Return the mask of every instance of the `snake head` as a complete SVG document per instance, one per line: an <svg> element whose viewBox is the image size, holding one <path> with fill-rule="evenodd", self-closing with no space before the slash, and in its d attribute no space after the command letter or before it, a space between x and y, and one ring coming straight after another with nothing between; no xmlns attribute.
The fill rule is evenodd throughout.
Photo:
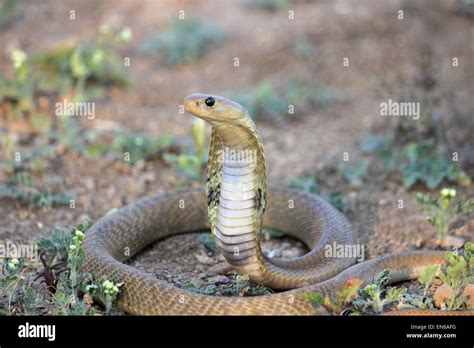
<svg viewBox="0 0 474 348"><path fill-rule="evenodd" d="M233 122L237 122L244 120L248 117L247 111L239 104L223 97L214 95L197 93L187 96L184 100L184 104L186 111L204 120L212 125L216 125L220 123L225 123L229 124Z"/></svg>

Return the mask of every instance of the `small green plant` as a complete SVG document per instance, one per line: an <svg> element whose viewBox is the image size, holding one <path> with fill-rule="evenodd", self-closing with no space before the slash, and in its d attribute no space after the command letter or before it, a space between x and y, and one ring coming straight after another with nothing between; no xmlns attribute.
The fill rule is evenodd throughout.
<svg viewBox="0 0 474 348"><path fill-rule="evenodd" d="M8 308L7 314L12 314L12 307L28 315L38 314L38 308L50 308L49 313L57 315L94 315L98 312L93 305L95 296L105 307L105 314L110 314L114 310L113 306L120 293L120 287L124 284L118 282L114 279L103 277L96 281L88 274L83 273L84 251L83 247L84 233L93 224L88 219L69 231L63 228L55 229L50 237L42 237L37 243L43 262L43 254L50 260L58 259L66 261L66 272L58 272L54 274L58 277L54 280L54 285L48 286L48 290L51 295L50 299L42 295L36 288L30 278L31 274L25 275L32 271L24 266L24 260L7 257L3 259L2 272L0 279L0 297L5 303L4 308ZM117 310L113 314L121 314Z"/></svg>
<svg viewBox="0 0 474 348"><path fill-rule="evenodd" d="M37 242L38 252L48 254L57 258L62 261L66 261L68 256L68 247L67 242L69 235L69 231L64 228L54 228L52 232L51 236L45 237L41 237Z"/></svg>
<svg viewBox="0 0 474 348"><path fill-rule="evenodd" d="M0 296L4 301L4 308L9 308L9 312L11 313L11 304L15 301L17 292L17 288L23 284L24 278L22 274L21 275L24 265L24 260L10 257L4 257L2 267L2 272L3 276L0 279L0 287L1 291Z"/></svg>
<svg viewBox="0 0 474 348"><path fill-rule="evenodd" d="M96 281L89 276L83 274L84 253L83 242L85 236L84 232L88 230L92 225L91 221L87 220L77 226L71 232L68 238L66 238L65 243L68 247L68 263L70 267L70 273L67 285L69 289L66 293L71 293L72 303L76 304L72 308L73 314L84 315L90 312L93 297L97 295L99 299L105 306L105 314L110 314L113 308L113 305L120 293L120 288L123 284L114 279L110 279L106 277L102 277ZM88 294L81 300L79 296L80 293Z"/></svg>
<svg viewBox="0 0 474 348"><path fill-rule="evenodd" d="M216 243L213 236L209 233L205 233L207 234L201 234L198 238L198 242L205 246L206 248L207 249L213 252L214 252L218 251L219 247Z"/></svg>
<svg viewBox="0 0 474 348"><path fill-rule="evenodd" d="M32 287L23 285L21 290L22 296L22 307L25 315L38 315L38 308L44 307L44 298Z"/></svg>
<svg viewBox="0 0 474 348"><path fill-rule="evenodd" d="M434 281L438 272L439 277L452 291L452 296L441 301L441 310L457 311L467 309L467 298L463 292L466 286L474 283L474 244L467 242L464 246L464 257L450 251L445 253L446 264L441 267L437 265L429 266L420 271L418 280L423 288L422 294L408 293L406 288L392 287L387 287L389 280L389 271L385 270L379 273L374 283L367 285L361 289L362 280L358 279L348 281L337 294L334 302L327 296L323 296L317 293L308 293L304 296L312 302L323 305L331 314L336 315L343 313L354 315L375 313L380 314L390 305L394 305L396 309L435 309L433 296L427 292Z"/></svg>
<svg viewBox="0 0 474 348"><path fill-rule="evenodd" d="M116 85L122 87L127 85L123 59L114 51L117 45L129 41L132 37L132 32L130 28L126 27L115 33L109 26L102 26L97 40L90 42L82 42L72 46L60 47L54 50L40 54L36 57L39 67L44 74L38 81L38 88L47 91L58 91L65 92L72 88L75 95L76 101L80 101L100 97L104 86Z"/></svg>
<svg viewBox="0 0 474 348"><path fill-rule="evenodd" d="M225 36L221 30L213 25L207 23L196 17L191 17L183 19L173 19L165 32L151 35L142 42L140 49L144 52L153 55L163 55L170 64L190 63L200 58L222 42Z"/></svg>
<svg viewBox="0 0 474 348"><path fill-rule="evenodd" d="M125 132L118 132L115 136L112 142L112 150L124 155L124 157L129 159L129 164L134 164L141 160L147 161L161 154L172 146L174 142L174 136L165 136L153 139L145 135Z"/></svg>
<svg viewBox="0 0 474 348"><path fill-rule="evenodd" d="M439 239L442 240L446 237L449 231L449 225L459 214L468 213L474 211L474 200L470 199L465 200L463 199L458 199L457 203L453 204L456 194L456 190L451 188L443 188L440 192L439 198L435 198L428 194L416 193L415 197L417 201L421 206L421 210L429 213L427 220L430 224L434 226L439 235Z"/></svg>
<svg viewBox="0 0 474 348"><path fill-rule="evenodd" d="M189 180L199 180L203 176L206 159L206 140L205 121L196 118L193 123L193 138L194 148L190 149L188 154L179 154L179 155L168 153L164 154L164 159L174 165L177 172Z"/></svg>
<svg viewBox="0 0 474 348"><path fill-rule="evenodd" d="M334 192L330 192L325 196L329 203L337 209L342 212L346 212L349 208L349 203L347 199L342 193L337 191L332 191Z"/></svg>
<svg viewBox="0 0 474 348"><path fill-rule="evenodd" d="M357 162L357 164L352 166L347 164L342 166L341 167L340 169L342 174L347 181L352 184L360 184L367 173L370 161L366 159L361 159L361 160Z"/></svg>
<svg viewBox="0 0 474 348"><path fill-rule="evenodd" d="M247 286L250 280L250 278L247 274L243 274L243 275L238 274L236 277L236 284L238 288L242 288L243 286Z"/></svg>
<svg viewBox="0 0 474 348"><path fill-rule="evenodd" d="M22 311L24 315L36 315L38 308L43 307L43 297L31 286L30 281L25 275L26 268L24 263L24 259L21 259L10 257L3 258L2 271L2 276L0 276L0 298L5 302L3 306L6 310L5 314L12 314L13 306L17 305L21 306Z"/></svg>
<svg viewBox="0 0 474 348"><path fill-rule="evenodd" d="M66 315L70 312L71 308L71 298L66 293L70 290L66 285L68 280L64 280L64 277L61 277L61 281L57 285L55 294L53 296L52 302L56 307L54 311L54 315ZM72 306L76 305L74 303Z"/></svg>
<svg viewBox="0 0 474 348"><path fill-rule="evenodd" d="M262 115L269 118L281 116L286 110L287 104L283 98L281 98L273 88L269 81L264 81L258 85L255 90L255 115Z"/></svg>
<svg viewBox="0 0 474 348"><path fill-rule="evenodd" d="M289 189L290 188L301 190L310 193L319 193L319 188L317 184L315 176L300 176L293 179L288 185ZM348 202L346 198L339 192L334 191L322 196L337 209L342 212L347 211L348 207Z"/></svg>
<svg viewBox="0 0 474 348"><path fill-rule="evenodd" d="M366 286L360 290L358 298L352 301L353 308L360 313L365 313L371 311L375 313L382 313L385 307L390 304L400 301L406 293L406 288L400 288L392 287L387 289L386 287L389 281L389 271L384 269L377 277L375 283Z"/></svg>
<svg viewBox="0 0 474 348"><path fill-rule="evenodd" d="M59 119L58 126L58 130L51 133L50 136L50 142L58 148L73 152L87 159L93 159L96 155L105 153L109 148L110 144L107 148L100 140L100 132L89 130L82 125L75 117L63 117Z"/></svg>
<svg viewBox="0 0 474 348"><path fill-rule="evenodd" d="M43 208L43 210L48 211L52 206L69 204L71 199L73 199L72 195L64 194L53 194L47 189L42 190L35 186L30 176L26 173L15 173L12 177L10 182L6 185L0 185L0 198L6 198L18 200L24 204L31 204L37 207Z"/></svg>
<svg viewBox="0 0 474 348"><path fill-rule="evenodd" d="M326 90L321 87L314 85L302 83L295 81L289 81L286 87L281 90L276 90L269 81L261 81L253 91L237 93L232 98L245 107L251 116L257 119L271 119L283 117L290 119L301 116L309 115L316 108L323 108L327 106L332 102L333 98Z"/></svg>
<svg viewBox="0 0 474 348"><path fill-rule="evenodd" d="M309 41L305 39L297 39L294 44L293 49L298 56L308 59L314 57L315 48L313 46L310 41Z"/></svg>
<svg viewBox="0 0 474 348"><path fill-rule="evenodd" d="M390 171L399 171L401 175L403 184L407 189L419 182L424 184L428 188L432 190L437 188L445 181L456 183L465 186L470 185L471 179L467 173L463 171L457 163L451 163L435 148L433 139L424 140L419 142L410 142L402 147L395 145L392 141L371 136L365 138L361 145L362 149L365 153L375 153L384 168Z"/></svg>
<svg viewBox="0 0 474 348"><path fill-rule="evenodd" d="M81 280L80 278L84 261L84 252L82 246L83 241L84 237L84 232L76 228L72 234L72 238L69 239L68 254L68 261L70 265L70 275L71 287L74 300L78 301L77 300L78 287L80 286Z"/></svg>
<svg viewBox="0 0 474 348"><path fill-rule="evenodd" d="M8 24L12 19L15 13L16 8L18 4L18 0L5 0L2 5L0 9L0 26Z"/></svg>
<svg viewBox="0 0 474 348"><path fill-rule="evenodd" d="M53 132L50 136L49 142L56 148L61 148L70 150L87 159L93 159L106 154L118 154L120 159L132 165L142 160L148 161L161 156L163 152L169 150L174 146L175 140L174 136L150 137L144 134L122 131L108 132L92 129L88 129L75 119L75 118L60 118L60 132Z"/></svg>
<svg viewBox="0 0 474 348"><path fill-rule="evenodd" d="M429 266L421 270L418 279L419 283L423 286L423 292L421 295L417 293L404 293L402 297L400 298L396 307L398 309L411 309L415 308L422 309L434 309L434 304L433 297L428 295L428 290L433 283L435 279L436 275L440 268L437 264L432 266Z"/></svg>
<svg viewBox="0 0 474 348"><path fill-rule="evenodd" d="M83 223L79 224L69 232L63 228L55 228L51 236L40 238L37 243L39 251L48 255L50 260L56 258L60 260L66 260L69 267L69 274L68 283L63 286L65 288L70 288L72 297L74 303L78 303L78 294L82 284L82 268L84 261L84 257L83 242L85 234L84 233L92 226L92 222L86 219Z"/></svg>
<svg viewBox="0 0 474 348"><path fill-rule="evenodd" d="M113 85L122 87L127 85L123 60L115 51L115 45L131 39L131 31L128 27L123 29L112 38L113 32L108 28L102 28L98 39L88 43L83 42L65 47L60 47L51 51L32 55L28 55L20 50L15 50L11 56L13 78L0 78L0 105L7 105L6 114L9 118L24 115L29 115L34 126L39 127L39 131L46 131L48 127L48 118L39 113L37 103L41 96L48 98L72 93L76 101L88 100L101 97L104 87Z"/></svg>
<svg viewBox="0 0 474 348"><path fill-rule="evenodd" d="M10 176L9 181L0 185L0 198L5 198L17 200L24 204L28 204L48 210L54 206L70 204L75 195L67 193L52 193L50 189L37 187L33 178L33 174L41 173L47 166L50 161L57 157L58 151L70 151L88 160L93 159L100 155L113 154L121 160L133 165L139 161L148 161L162 156L165 151L173 151L176 143L173 136L165 136L157 138L152 138L146 135L126 132L107 133L85 128L76 118L60 118L58 123L59 129L51 132L43 139L44 143L38 145L32 150L15 151L15 145L10 137L5 137L1 143L7 158L1 165L1 169ZM203 146L199 145L200 157L201 159ZM21 160L16 160L16 156L20 156Z"/></svg>
<svg viewBox="0 0 474 348"><path fill-rule="evenodd" d="M31 58L24 52L20 50L14 50L10 56L13 73L13 78L11 79L0 77L0 105L6 103L9 107L6 113L6 117L13 118L17 117L25 113L32 113L36 108L34 99L35 89L35 81L31 78L32 72L32 67Z"/></svg>
<svg viewBox="0 0 474 348"><path fill-rule="evenodd" d="M61 273L53 300L57 308L56 314L63 315L93 315L97 312L92 306L94 296L97 296L100 302L104 303L106 310L105 314L110 314L114 303L119 294L122 283L118 283L116 280L103 277L96 281L88 275L83 273L84 254L83 243L86 231L92 226L92 221L86 220L69 231L62 229L55 229L51 237L47 238L43 238L38 241L38 247L40 251L50 253L61 260L64 260L64 252L66 251L66 258L69 269L69 277Z"/></svg>
<svg viewBox="0 0 474 348"><path fill-rule="evenodd" d="M319 189L316 181L316 177L312 175L310 176L300 176L296 177L293 179L291 181L288 185L289 188L300 190L310 193L315 193L319 192Z"/></svg>
<svg viewBox="0 0 474 348"><path fill-rule="evenodd" d="M124 283L119 283L115 280L111 280L106 277L101 277L97 283L93 283L93 282L86 286L85 290L87 294L91 297L98 296L100 300L105 306L106 310L106 314L110 314L114 303L118 297L120 293L120 288Z"/></svg>
<svg viewBox="0 0 474 348"><path fill-rule="evenodd" d="M375 153L384 168L390 170L394 170L396 167L396 159L395 152L394 148L388 140L383 138L371 135L368 135L362 139L360 146L363 153L366 154Z"/></svg>
<svg viewBox="0 0 474 348"><path fill-rule="evenodd" d="M164 151L168 150L174 145L175 139L173 136L165 136L152 138L147 135L122 131L117 131L112 134L88 129L84 127L74 118L62 118L61 123L62 131L58 134L53 134L51 141L64 148L71 150L87 159L93 159L98 156L110 153L114 153L119 154L121 159L130 164L134 164L141 160L147 161L161 155Z"/></svg>
<svg viewBox="0 0 474 348"><path fill-rule="evenodd" d="M418 279L420 283L424 286L423 295L423 296L427 296L426 295L428 288L432 285L438 271L439 271L439 267L438 265L434 265L424 269L421 271Z"/></svg>
<svg viewBox="0 0 474 348"><path fill-rule="evenodd" d="M253 8L257 8L265 10L271 12L276 12L281 10L287 6L288 6L289 2L288 0L241 0L242 5L246 7Z"/></svg>
<svg viewBox="0 0 474 348"><path fill-rule="evenodd" d="M433 310L435 309L434 304L433 298L431 296L415 294L405 293L399 301L395 308L400 310L407 309L428 309Z"/></svg>
<svg viewBox="0 0 474 348"><path fill-rule="evenodd" d="M329 91L323 87L318 85L302 83L291 79L287 84L285 93L288 103L295 106L296 111L301 110L305 113L310 113L311 109L317 108L319 109L328 107L334 100L334 96ZM292 116L287 114L290 118Z"/></svg>
<svg viewBox="0 0 474 348"><path fill-rule="evenodd" d="M464 249L465 257L459 255L455 252L446 251L445 255L446 265L442 269L439 275L440 279L446 284L447 284L452 291L452 295L450 299L443 301L441 309L449 310L451 311L465 309L466 306L465 301L466 299L462 296L462 292L467 284L474 284L474 244L470 243L466 243Z"/></svg>
<svg viewBox="0 0 474 348"><path fill-rule="evenodd" d="M313 303L321 305L330 313L333 315L337 315L341 314L354 297L355 298L363 282L362 280L357 278L353 278L344 283L340 290L336 293L336 297L334 303L328 295L324 296L317 293L312 292L308 292L304 295L306 299Z"/></svg>
<svg viewBox="0 0 474 348"><path fill-rule="evenodd" d="M428 142L422 142L420 143L410 143L403 148L403 155L406 161L402 166L401 170L403 177L403 183L405 187L411 187L418 181L424 182L429 189L436 189L446 178L450 181L465 185L470 182L470 178L461 170L457 164L451 164L445 159L433 150L432 143Z"/></svg>
<svg viewBox="0 0 474 348"><path fill-rule="evenodd" d="M11 181L17 182L22 181L27 182L31 181L30 173L41 173L46 167L48 161L54 158L55 154L55 148L50 144L40 144L31 150L25 151L18 151L14 152L14 144L12 140L6 140L3 148L7 158L1 165L0 168L6 173L12 175Z"/></svg>
<svg viewBox="0 0 474 348"><path fill-rule="evenodd" d="M234 281L231 281L231 279L225 278L228 280L224 283L218 282L214 284L210 284L206 286L202 287L197 287L192 283L187 283L182 286L185 289L192 292L197 293L208 295L223 296L238 296L242 297L249 296L258 296L272 294L271 290L263 286L254 284L250 280L249 275L236 275Z"/></svg>

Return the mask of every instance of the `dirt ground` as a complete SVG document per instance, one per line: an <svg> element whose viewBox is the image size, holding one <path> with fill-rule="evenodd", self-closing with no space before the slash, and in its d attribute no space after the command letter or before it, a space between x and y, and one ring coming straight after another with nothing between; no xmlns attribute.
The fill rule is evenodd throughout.
<svg viewBox="0 0 474 348"><path fill-rule="evenodd" d="M252 90L259 81L268 80L277 87L294 78L321 85L335 97L333 103L324 109L315 109L309 116L290 121L256 121L266 149L270 182L286 184L297 176L315 174L322 192L341 191L349 199L348 217L360 243L366 245L369 258L403 250L434 248L435 232L418 210L411 191L404 189L398 177L385 177L375 166L370 168L366 179L358 186L349 185L328 169L342 164L343 152L349 152L351 164L362 158L360 142L368 133L383 134L394 124L379 114L380 102L389 98L396 99L401 90L421 88L415 83L420 73L419 57L423 50L428 50L441 86L453 90L464 109L473 112L472 19L452 12L449 1L296 1L290 6L295 12L295 20L288 20L287 11L273 12L245 8L237 0L201 1L34 1L24 1L13 22L1 30L0 72L6 73L11 50L19 48L27 52L44 51L65 43L93 39L102 23L119 28L128 24L133 31L134 39L121 50L121 55L131 57L131 65L126 72L133 85L129 90L111 89L97 104L95 121L82 121L91 128L109 124L124 130L141 132L154 136L173 134L179 139L191 137L191 118L177 112L184 96L196 92L207 92L226 96L242 90ZM130 165L105 159L87 160L69 153L58 158L35 180L55 192L71 192L78 198L76 208L58 207L45 211L9 200L0 201L0 238L24 243L49 234L54 226L72 227L86 217L96 221L111 209L122 207L143 197L174 190L178 179L173 167L159 160ZM224 29L228 36L223 44L192 64L173 66L140 53L136 46L151 32L165 29L168 19L183 8L188 15L196 15ZM175 284L194 282L199 286L214 281L216 276L226 276L213 268L224 260L198 242L198 234L176 236L155 244L133 259L132 264ZM304 246L285 237L265 242L264 251L274 257L294 257L305 252ZM464 169L474 175L472 146L461 142L458 149ZM474 225L467 217L455 223L456 234L467 239L473 239ZM440 105L441 119L464 139L466 130L452 122L453 112ZM298 56L292 48L299 38L308 41L314 50L310 58ZM458 188L461 195L473 194L472 188ZM452 57L460 57L460 67L452 68ZM76 20L68 19L69 9L76 9ZM240 57L241 67L233 67L233 57ZM397 20L398 9L404 9L404 20ZM396 207L399 198L405 201L403 210ZM343 57L349 57L349 67L343 67ZM9 124L1 124L2 131L8 131Z"/></svg>

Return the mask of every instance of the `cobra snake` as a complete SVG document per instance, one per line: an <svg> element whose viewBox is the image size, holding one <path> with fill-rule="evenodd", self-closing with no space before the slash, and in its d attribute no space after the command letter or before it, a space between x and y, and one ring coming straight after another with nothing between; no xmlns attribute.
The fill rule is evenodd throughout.
<svg viewBox="0 0 474 348"><path fill-rule="evenodd" d="M255 125L245 109L238 104L223 97L206 94L194 94L185 98L185 110L211 124L212 130L208 161L206 190L184 190L145 198L105 216L95 223L86 234L84 245L85 256L84 271L98 278L102 276L113 277L124 283L117 305L125 312L138 315L306 315L315 314L315 307L304 296L306 292L316 292L334 299L338 290L351 278L358 278L370 284L382 270L390 269L390 282L394 283L417 278L421 270L430 265L442 265L444 252L438 251L413 251L388 255L356 264L356 257L330 258L325 253L325 245L354 245L355 238L350 225L344 216L319 196L276 186L267 190L266 165L262 142ZM124 262L151 243L169 236L187 232L205 231L210 229L227 262L240 273L247 274L254 282L282 291L270 295L247 297L219 297L193 293L161 280ZM259 243L262 226L278 230L303 241L312 250L303 256L287 260L270 259L262 251ZM410 314L422 314L426 312L415 310Z"/></svg>

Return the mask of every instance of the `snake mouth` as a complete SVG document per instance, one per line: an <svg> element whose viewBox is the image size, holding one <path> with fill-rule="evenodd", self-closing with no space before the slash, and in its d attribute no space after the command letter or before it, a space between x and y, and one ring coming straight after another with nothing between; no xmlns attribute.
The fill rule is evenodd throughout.
<svg viewBox="0 0 474 348"><path fill-rule="evenodd" d="M213 120L211 111L209 107L205 103L208 98L216 98L215 96L211 96L206 94L196 93L197 94L192 94L188 96L184 99L184 106L186 111L191 114L204 120L209 122L209 121Z"/></svg>
<svg viewBox="0 0 474 348"><path fill-rule="evenodd" d="M206 95L198 93L200 94L191 94L184 98L184 104L186 111L193 113L196 109L196 107L201 107L200 103Z"/></svg>

